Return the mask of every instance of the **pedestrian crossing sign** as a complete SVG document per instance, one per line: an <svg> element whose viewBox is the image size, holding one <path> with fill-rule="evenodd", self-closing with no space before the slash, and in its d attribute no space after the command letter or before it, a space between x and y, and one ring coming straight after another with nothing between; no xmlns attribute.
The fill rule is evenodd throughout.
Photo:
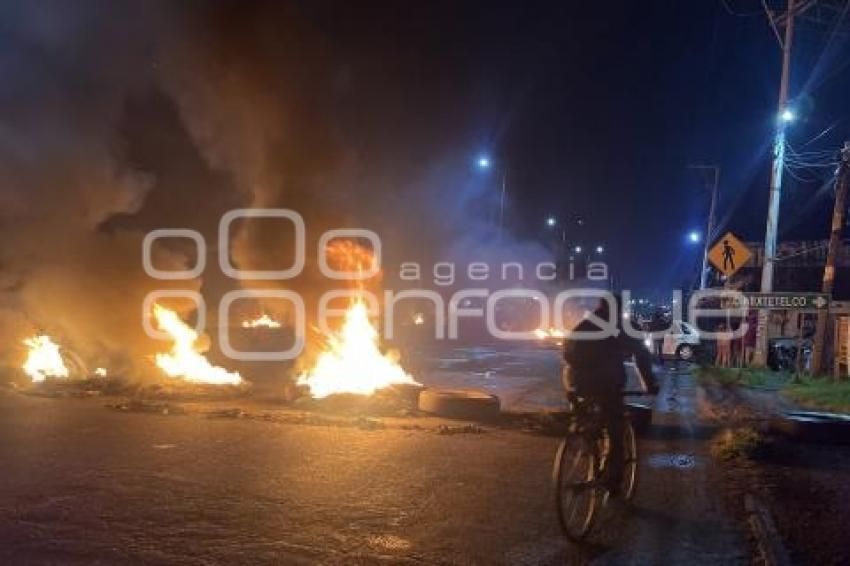
<svg viewBox="0 0 850 566"><path fill-rule="evenodd" d="M724 236L717 240L708 253L708 258L712 265L722 274L727 277L731 276L747 263L752 256L752 252L733 233L727 232Z"/></svg>

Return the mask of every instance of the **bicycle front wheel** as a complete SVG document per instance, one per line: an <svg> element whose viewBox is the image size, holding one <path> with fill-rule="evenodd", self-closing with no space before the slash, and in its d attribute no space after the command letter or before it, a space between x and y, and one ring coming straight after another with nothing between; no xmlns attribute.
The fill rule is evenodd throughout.
<svg viewBox="0 0 850 566"><path fill-rule="evenodd" d="M592 526L596 515L598 502L597 461L596 452L582 436L570 434L562 441L556 454L553 471L553 479L556 511L562 531L570 540L579 541L586 537Z"/></svg>

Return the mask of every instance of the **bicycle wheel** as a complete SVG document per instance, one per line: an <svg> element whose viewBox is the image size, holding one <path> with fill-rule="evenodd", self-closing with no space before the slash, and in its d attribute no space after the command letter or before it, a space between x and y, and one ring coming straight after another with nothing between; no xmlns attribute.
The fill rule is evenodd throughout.
<svg viewBox="0 0 850 566"><path fill-rule="evenodd" d="M633 499L636 485L638 460L637 455L636 438L633 426L630 420L626 419L623 424L623 462L622 478L620 483L619 496L623 501L628 502ZM599 468L598 477L605 477L610 447L610 438L608 430L604 429L597 442L597 449ZM607 502L608 490L604 488L600 505L604 506Z"/></svg>
<svg viewBox="0 0 850 566"><path fill-rule="evenodd" d="M624 501L628 502L632 500L634 496L637 478L637 473L638 459L635 432L632 424L630 420L626 419L624 426L624 457L623 480L621 486L621 494Z"/></svg>
<svg viewBox="0 0 850 566"><path fill-rule="evenodd" d="M573 541L581 541L591 529L597 510L598 488L596 478L598 468L596 453L582 436L571 434L562 441L556 454L553 471L553 477L556 509L560 525L565 535Z"/></svg>

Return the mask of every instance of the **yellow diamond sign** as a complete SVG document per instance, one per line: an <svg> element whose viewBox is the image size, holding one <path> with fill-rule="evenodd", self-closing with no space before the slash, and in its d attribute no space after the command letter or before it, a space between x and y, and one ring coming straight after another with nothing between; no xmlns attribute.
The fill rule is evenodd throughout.
<svg viewBox="0 0 850 566"><path fill-rule="evenodd" d="M724 236L719 239L710 249L708 253L708 258L712 265L721 273L727 277L731 276L747 263L752 256L752 252L731 232L727 232Z"/></svg>

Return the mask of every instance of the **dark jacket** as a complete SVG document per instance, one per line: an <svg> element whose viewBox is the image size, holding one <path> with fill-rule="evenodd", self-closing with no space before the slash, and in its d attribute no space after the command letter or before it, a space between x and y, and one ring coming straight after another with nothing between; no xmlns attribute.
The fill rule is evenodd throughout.
<svg viewBox="0 0 850 566"><path fill-rule="evenodd" d="M644 386L649 391L657 391L657 385L652 372L651 355L642 342L629 336L621 328L619 334L599 340L570 340L569 338L564 341L564 358L569 366L570 382L576 393L583 396L607 397L617 395L625 387L627 377L624 362L634 357ZM587 332L599 331L598 326L586 318L573 330Z"/></svg>

